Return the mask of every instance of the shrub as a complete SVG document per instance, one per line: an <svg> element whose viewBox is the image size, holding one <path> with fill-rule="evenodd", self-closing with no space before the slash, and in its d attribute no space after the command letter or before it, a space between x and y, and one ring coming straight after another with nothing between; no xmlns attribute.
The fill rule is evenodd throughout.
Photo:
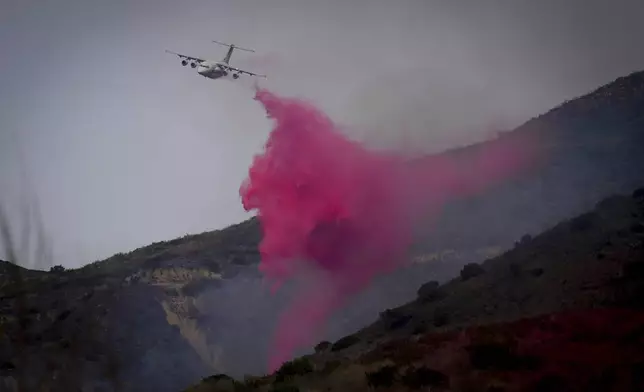
<svg viewBox="0 0 644 392"><path fill-rule="evenodd" d="M469 347L470 364L476 369L481 370L512 370L514 363L514 357L511 352L510 347L500 344L488 343L490 344L482 344Z"/></svg>
<svg viewBox="0 0 644 392"><path fill-rule="evenodd" d="M529 234L524 234L519 241L515 242L515 246L523 245L528 243L532 240L532 236Z"/></svg>
<svg viewBox="0 0 644 392"><path fill-rule="evenodd" d="M367 372L366 374L367 382L369 386L374 388L385 387L391 387L395 381L397 376L397 369L393 366L387 365L374 372Z"/></svg>
<svg viewBox="0 0 644 392"><path fill-rule="evenodd" d="M447 325L449 322L449 315L446 309L442 308L438 308L434 310L433 319L433 323L435 327L441 327Z"/></svg>
<svg viewBox="0 0 644 392"><path fill-rule="evenodd" d="M638 223L633 224L630 228L631 232L638 234L644 233L644 224L638 222Z"/></svg>
<svg viewBox="0 0 644 392"><path fill-rule="evenodd" d="M401 314L400 310L394 310L388 309L380 313L380 318L385 322L386 326L389 330L395 330L400 328L406 325L411 321L412 317L411 315Z"/></svg>
<svg viewBox="0 0 644 392"><path fill-rule="evenodd" d="M428 330L428 326L422 322L421 323L415 326L412 332L413 335L417 335L426 333Z"/></svg>
<svg viewBox="0 0 644 392"><path fill-rule="evenodd" d="M638 188L632 193L632 197L637 199L642 198L644 198L644 188Z"/></svg>
<svg viewBox="0 0 644 392"><path fill-rule="evenodd" d="M332 345L330 342L326 341L322 341L316 345L314 349L316 353L324 352L328 350Z"/></svg>
<svg viewBox="0 0 644 392"><path fill-rule="evenodd" d="M354 335L349 335L339 340L332 345L331 350L332 351L334 352L342 350L352 346L361 340L356 336Z"/></svg>
<svg viewBox="0 0 644 392"><path fill-rule="evenodd" d="M307 374L314 371L313 367L310 361L306 358L299 358L288 362L284 363L276 373L276 382L281 382L291 378L294 376Z"/></svg>
<svg viewBox="0 0 644 392"><path fill-rule="evenodd" d="M409 368L402 378L402 383L411 389L415 390L419 390L425 387L449 387L449 377L438 371L425 367L421 367L419 368Z"/></svg>
<svg viewBox="0 0 644 392"><path fill-rule="evenodd" d="M617 378L618 377L616 368L610 367L601 370L595 375L591 378L591 382L595 390L604 391L608 391L615 390L616 385L618 381ZM644 385L643 383L638 385Z"/></svg>
<svg viewBox="0 0 644 392"><path fill-rule="evenodd" d="M630 366L630 368L632 383L634 385L644 385L644 361L640 361Z"/></svg>
<svg viewBox="0 0 644 392"><path fill-rule="evenodd" d="M225 374L216 374L204 378L203 377L202 382L207 383L216 383L220 381L233 381L233 378Z"/></svg>
<svg viewBox="0 0 644 392"><path fill-rule="evenodd" d="M401 328L405 326L411 321L413 317L410 315L401 315L392 320L391 321L388 326L389 330L395 330Z"/></svg>
<svg viewBox="0 0 644 392"><path fill-rule="evenodd" d="M513 277L519 277L521 274L521 268L519 264L515 262L511 262L509 266L510 272Z"/></svg>
<svg viewBox="0 0 644 392"><path fill-rule="evenodd" d="M564 378L558 375L554 374L548 374L539 379L532 387L529 391L534 392L538 392L561 391L568 390L568 386Z"/></svg>
<svg viewBox="0 0 644 392"><path fill-rule="evenodd" d="M521 355L518 354L513 346L511 341L506 342L492 342L474 345L468 347L470 362L475 369L482 370L512 371L517 370L532 370L540 367L540 361L536 357Z"/></svg>
<svg viewBox="0 0 644 392"><path fill-rule="evenodd" d="M640 279L644 277L644 262L640 261L631 261L622 266L622 276L626 279Z"/></svg>
<svg viewBox="0 0 644 392"><path fill-rule="evenodd" d="M387 357L389 359L396 365L409 365L417 361L423 360L428 354L427 348L421 345L408 341L402 341L398 342L393 342L394 346L390 348Z"/></svg>
<svg viewBox="0 0 644 392"><path fill-rule="evenodd" d="M297 386L290 384L276 384L271 387L270 392L300 392L300 390Z"/></svg>
<svg viewBox="0 0 644 392"><path fill-rule="evenodd" d="M398 315L399 314L397 310L393 309L387 309L379 313L379 317L382 319L389 319L394 317Z"/></svg>
<svg viewBox="0 0 644 392"><path fill-rule="evenodd" d="M538 277L542 275L543 275L544 272L543 268L538 267L531 270L530 272L533 276Z"/></svg>
<svg viewBox="0 0 644 392"><path fill-rule="evenodd" d="M472 278L483 274L485 271L482 266L476 263L467 263L462 269L460 273L460 276L463 281L465 281Z"/></svg>
<svg viewBox="0 0 644 392"><path fill-rule="evenodd" d="M65 268L61 265L55 265L50 268L50 272L57 273L61 273L65 271Z"/></svg>
<svg viewBox="0 0 644 392"><path fill-rule="evenodd" d="M328 375L332 373L339 367L340 367L341 363L339 360L332 360L330 361L325 363L322 372L323 375Z"/></svg>
<svg viewBox="0 0 644 392"><path fill-rule="evenodd" d="M440 288L439 282L435 281L431 281L424 284L418 289L417 293L418 299L424 302L430 302L435 301L444 297L444 293Z"/></svg>
<svg viewBox="0 0 644 392"><path fill-rule="evenodd" d="M586 231L592 227L595 219L596 214L593 212L588 212L577 217L573 219L571 223L571 227L573 231Z"/></svg>
<svg viewBox="0 0 644 392"><path fill-rule="evenodd" d="M244 388L239 388L237 389L242 389L247 388L245 389L254 388L259 388L262 384L263 380L262 377L252 376L246 375L244 378L244 382L243 384Z"/></svg>

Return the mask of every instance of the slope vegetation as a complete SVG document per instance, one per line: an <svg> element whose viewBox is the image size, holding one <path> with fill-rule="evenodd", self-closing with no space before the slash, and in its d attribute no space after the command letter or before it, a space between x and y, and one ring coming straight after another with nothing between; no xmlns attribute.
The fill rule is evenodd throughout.
<svg viewBox="0 0 644 392"><path fill-rule="evenodd" d="M273 375L237 382L222 375L210 377L188 391L366 391L374 388L385 391L412 391L428 387L445 391L637 391L644 387L644 195L642 187L631 196L616 196L603 200L593 210L559 224L534 238L524 238L514 249L482 263L466 265L458 277L442 285L431 283L421 287L416 300L400 307L383 312L377 322L334 343L321 342L316 353L287 363Z"/></svg>

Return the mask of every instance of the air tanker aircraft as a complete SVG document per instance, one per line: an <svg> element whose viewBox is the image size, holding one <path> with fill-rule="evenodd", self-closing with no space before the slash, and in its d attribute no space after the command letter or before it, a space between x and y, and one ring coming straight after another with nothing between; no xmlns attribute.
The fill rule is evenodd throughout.
<svg viewBox="0 0 644 392"><path fill-rule="evenodd" d="M234 49L244 50L245 51L254 52L254 50L242 48L234 45L216 41L212 41L212 42L229 47L226 56L220 61L202 59L185 55L168 50L166 52L176 55L182 59L181 65L186 66L189 62L193 69L196 68L197 73L205 77L212 79L217 79L226 76L231 72L234 79L238 79L242 73L253 76L266 78L266 75L261 75L230 66L229 63L231 57Z"/></svg>

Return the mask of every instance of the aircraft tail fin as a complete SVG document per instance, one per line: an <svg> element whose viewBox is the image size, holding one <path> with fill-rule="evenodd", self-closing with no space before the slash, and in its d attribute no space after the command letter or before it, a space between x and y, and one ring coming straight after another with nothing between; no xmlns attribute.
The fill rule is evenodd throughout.
<svg viewBox="0 0 644 392"><path fill-rule="evenodd" d="M212 42L225 46L229 47L229 48L226 55L222 61L225 63L229 63L233 50L235 49L252 52L256 52L252 49L250 49L239 47L233 44L229 44L218 41L213 40Z"/></svg>

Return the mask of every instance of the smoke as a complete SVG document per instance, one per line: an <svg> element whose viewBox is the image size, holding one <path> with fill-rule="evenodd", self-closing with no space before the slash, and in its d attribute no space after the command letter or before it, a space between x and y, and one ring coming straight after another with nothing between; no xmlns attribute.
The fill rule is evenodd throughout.
<svg viewBox="0 0 644 392"><path fill-rule="evenodd" d="M14 175L16 181L8 181L0 185L6 192L0 199L0 258L26 268L37 269L46 269L53 266L52 248L44 222L39 197L29 174L22 147L19 143L13 152L18 154L18 163L12 167L9 173Z"/></svg>
<svg viewBox="0 0 644 392"><path fill-rule="evenodd" d="M439 212L442 205L451 198L469 196L518 173L535 159L534 141L520 140L512 136L499 139L485 148L474 148L464 153L445 154L412 161L392 152L375 152L345 137L334 122L306 101L281 97L263 89L257 89L255 100L260 102L275 124L262 154L256 156L240 192L244 209L256 211L263 230L260 269L276 291L289 280L299 285L299 294L279 318L269 359L270 371L275 370L297 350L311 345L319 334L329 316L356 294L366 289L375 277L392 271L406 261L406 253L413 239L414 225Z"/></svg>
<svg viewBox="0 0 644 392"><path fill-rule="evenodd" d="M351 131L371 145L404 149L410 154L437 153L446 149L467 145L494 138L496 132L512 129L534 115L535 103L531 93L517 86L526 86L507 80L503 83L467 62L455 64L439 64L435 61L427 65L409 66L379 73L374 77L366 78L351 94L342 113L342 120L356 125Z"/></svg>

